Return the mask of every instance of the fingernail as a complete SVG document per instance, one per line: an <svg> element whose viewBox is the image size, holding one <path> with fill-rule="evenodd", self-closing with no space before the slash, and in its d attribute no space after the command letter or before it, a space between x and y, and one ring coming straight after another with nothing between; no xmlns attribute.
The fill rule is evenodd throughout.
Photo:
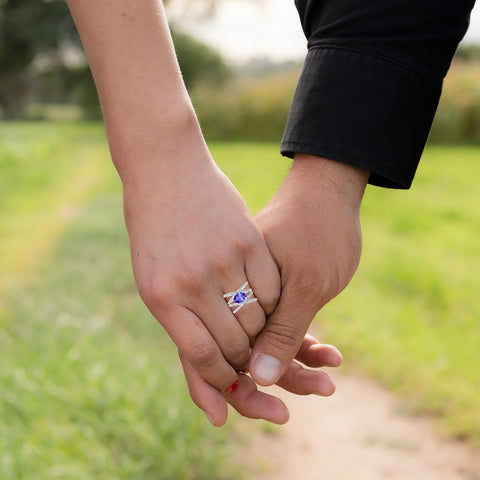
<svg viewBox="0 0 480 480"><path fill-rule="evenodd" d="M280 375L282 365L280 361L276 358L272 356L265 354L257 354L251 369L255 376L263 381L268 384L272 384L276 382Z"/></svg>
<svg viewBox="0 0 480 480"><path fill-rule="evenodd" d="M235 392L239 386L239 382L237 379L231 386L226 389L226 393L227 393L231 394Z"/></svg>

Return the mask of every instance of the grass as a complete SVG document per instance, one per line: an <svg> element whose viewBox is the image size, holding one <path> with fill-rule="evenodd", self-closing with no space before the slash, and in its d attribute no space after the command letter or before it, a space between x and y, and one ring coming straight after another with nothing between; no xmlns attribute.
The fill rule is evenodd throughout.
<svg viewBox="0 0 480 480"><path fill-rule="evenodd" d="M362 220L364 235L364 252L360 268L348 289L318 315L327 337L340 346L346 355L346 365L362 368L402 395L415 411L431 412L441 419L442 428L451 435L480 443L480 382L479 359L480 333L478 292L480 288L480 208L480 193L476 179L480 174L480 149L464 147L430 147L426 150L412 191L403 192L369 188L363 205Z"/></svg>
<svg viewBox="0 0 480 480"><path fill-rule="evenodd" d="M480 443L480 372L479 368L480 330L480 304L477 299L480 288L480 191L477 184L480 173L480 147L443 147L429 146L425 152L413 188L409 191L399 191L368 187L362 210L364 250L360 268L348 289L319 313L317 320L322 327L325 340L339 346L345 355L345 368L359 368L380 380L391 389L401 394L413 411L431 413L440 419L441 428L449 435ZM284 177L287 163L278 156L277 147L254 144L213 145L213 152L222 167L234 181L254 213L263 206Z"/></svg>
<svg viewBox="0 0 480 480"><path fill-rule="evenodd" d="M97 125L16 125L1 125L0 138L1 178L0 189L2 241L1 245L0 382L0 477L11 479L67 478L72 479L132 479L151 480L233 478L223 472L229 449L226 439L228 432L213 429L203 415L191 402L172 346L160 327L150 316L138 298L130 270L127 239L123 223L120 187L109 161L102 128Z"/></svg>
<svg viewBox="0 0 480 480"><path fill-rule="evenodd" d="M121 213L120 184L109 161L102 126L86 124L18 124L0 124L0 477L12 479L62 478L77 479L232 479L228 473L231 430L214 430L190 401L171 343L138 299L130 271L127 241ZM480 441L480 411L478 353L480 342L480 309L478 301L480 262L478 188L480 148L428 147L413 189L409 193L369 188L363 206L364 252L361 266L349 288L318 315L325 339L342 347L347 368L361 368L400 393L415 410L435 413L450 434ZM259 211L281 182L289 166L272 144L212 144L212 151L219 164L240 190L253 212Z"/></svg>

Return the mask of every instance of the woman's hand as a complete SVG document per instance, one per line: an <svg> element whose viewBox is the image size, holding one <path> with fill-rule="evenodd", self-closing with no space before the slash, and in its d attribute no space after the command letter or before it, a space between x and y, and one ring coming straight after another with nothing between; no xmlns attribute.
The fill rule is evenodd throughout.
<svg viewBox="0 0 480 480"><path fill-rule="evenodd" d="M113 161L120 175L124 188L125 216L130 239L133 268L140 293L148 307L176 343L182 356L203 379L219 391L226 391L238 380L237 370L248 365L251 338L255 338L265 323L265 315L272 311L281 292L278 270L253 219L239 194L215 165L205 144L178 65L163 6L160 0L133 2L129 0L67 0L82 40L99 94ZM222 295L241 287L247 280L259 302L246 304L234 315Z"/></svg>
<svg viewBox="0 0 480 480"><path fill-rule="evenodd" d="M248 364L252 341L260 331L276 304L280 291L279 271L241 197L213 162L204 141L178 66L162 2L158 0L135 2L128 0L67 0L85 49L98 91L104 117L112 158L124 185L125 216L130 239L133 267L139 290L149 309L170 334L190 372L217 393L234 389L240 379L237 372ZM247 304L234 316L222 295L240 287L247 280L259 302ZM297 351L302 339L295 344ZM285 364L283 374L290 368Z"/></svg>
<svg viewBox="0 0 480 480"><path fill-rule="evenodd" d="M181 357L206 382L220 392L225 392L239 379L238 372L247 366L253 341L264 326L266 317L273 311L280 294L280 279L277 267L252 216L238 192L211 159L206 145L198 140L196 130L186 127L175 141L172 151L154 147L128 153L140 157L139 163L129 159L128 164L137 166L123 174L125 217L130 240L133 269L140 295L151 312L164 327L177 346ZM244 305L234 314L222 294L236 290L247 281L258 301Z"/></svg>

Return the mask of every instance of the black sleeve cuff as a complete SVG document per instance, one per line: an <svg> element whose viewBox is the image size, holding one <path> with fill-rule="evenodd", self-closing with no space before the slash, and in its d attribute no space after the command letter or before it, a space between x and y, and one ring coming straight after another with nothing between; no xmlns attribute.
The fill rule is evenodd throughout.
<svg viewBox="0 0 480 480"><path fill-rule="evenodd" d="M343 47L323 46L309 49L297 87L281 145L281 154L291 157L296 153L304 153L327 158L360 167L371 172L369 184L393 188L409 188L425 145L441 93L442 82L387 58Z"/></svg>

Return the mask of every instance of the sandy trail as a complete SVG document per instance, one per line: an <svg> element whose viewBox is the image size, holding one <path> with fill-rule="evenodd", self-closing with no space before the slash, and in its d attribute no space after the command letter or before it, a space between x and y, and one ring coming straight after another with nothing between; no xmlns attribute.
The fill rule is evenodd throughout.
<svg viewBox="0 0 480 480"><path fill-rule="evenodd" d="M278 389L277 393L287 404L291 413L291 420L273 433L263 432L254 437L242 458L249 459L253 469L250 476L259 480L432 480L480 480L480 452L460 442L442 439L430 418L407 415L400 400L371 380L354 375L347 375L330 372L338 387L335 395L327 399L312 396L298 397Z"/></svg>

